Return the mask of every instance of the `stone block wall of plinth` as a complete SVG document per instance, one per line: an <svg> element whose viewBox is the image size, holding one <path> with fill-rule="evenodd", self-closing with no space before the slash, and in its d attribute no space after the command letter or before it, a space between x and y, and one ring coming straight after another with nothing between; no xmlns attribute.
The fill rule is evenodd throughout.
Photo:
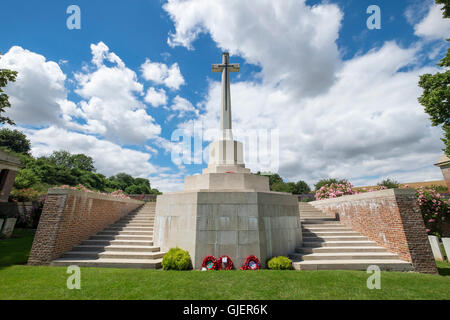
<svg viewBox="0 0 450 320"><path fill-rule="evenodd" d="M440 167L441 170L445 181L447 185L449 191L450 193L450 158L444 154L444 155L441 156L439 160L435 165L436 166Z"/></svg>
<svg viewBox="0 0 450 320"><path fill-rule="evenodd" d="M201 268L203 258L208 255L220 256L227 255L231 258L236 268L240 267L248 255L258 256L264 268L268 259L274 256L282 255L286 256L294 251L302 242L302 237L297 198L291 194L271 192L217 190L200 190L169 193L157 197L154 237L154 244L165 251L173 247L179 247L190 252L194 270Z"/></svg>

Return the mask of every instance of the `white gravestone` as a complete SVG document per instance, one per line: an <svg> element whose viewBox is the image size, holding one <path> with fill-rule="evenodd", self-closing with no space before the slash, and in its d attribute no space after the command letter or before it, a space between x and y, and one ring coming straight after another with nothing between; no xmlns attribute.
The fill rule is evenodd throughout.
<svg viewBox="0 0 450 320"><path fill-rule="evenodd" d="M4 219L0 219L0 232L1 230L3 225Z"/></svg>
<svg viewBox="0 0 450 320"><path fill-rule="evenodd" d="M446 253L448 263L449 261L450 263L450 238L442 238L442 242Z"/></svg>
<svg viewBox="0 0 450 320"><path fill-rule="evenodd" d="M8 238L12 235L17 219L15 218L7 218L6 221L5 221L1 231L1 236L7 238Z"/></svg>
<svg viewBox="0 0 450 320"><path fill-rule="evenodd" d="M438 237L430 235L428 237L435 260L442 261L444 260L440 245Z"/></svg>

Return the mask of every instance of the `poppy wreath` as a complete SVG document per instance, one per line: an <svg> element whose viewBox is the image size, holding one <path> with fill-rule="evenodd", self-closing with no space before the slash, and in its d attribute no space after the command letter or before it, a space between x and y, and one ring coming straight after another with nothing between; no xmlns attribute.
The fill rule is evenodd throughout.
<svg viewBox="0 0 450 320"><path fill-rule="evenodd" d="M246 259L243 266L239 269L242 270L259 270L261 266L259 259L257 257L253 255L249 255Z"/></svg>
<svg viewBox="0 0 450 320"><path fill-rule="evenodd" d="M219 268L219 270L232 270L233 268L233 263L230 257L229 256L223 255L217 260ZM225 265L227 266L223 267L224 263L223 262L223 258L226 258L227 263L226 261Z"/></svg>
<svg viewBox="0 0 450 320"><path fill-rule="evenodd" d="M202 268L206 268L208 270L218 270L219 267L217 259L213 256L206 256L204 259L202 264Z"/></svg>

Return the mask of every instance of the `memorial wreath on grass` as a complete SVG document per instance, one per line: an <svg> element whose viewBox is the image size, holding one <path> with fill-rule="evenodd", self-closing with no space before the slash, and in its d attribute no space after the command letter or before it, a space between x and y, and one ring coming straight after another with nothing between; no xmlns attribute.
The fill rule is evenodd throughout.
<svg viewBox="0 0 450 320"><path fill-rule="evenodd" d="M259 259L255 256L253 255L249 255L246 259L243 266L239 269L244 270L259 270L261 266Z"/></svg>
<svg viewBox="0 0 450 320"><path fill-rule="evenodd" d="M206 268L206 270L218 270L219 267L217 259L213 256L206 256L203 261L202 266L202 268Z"/></svg>
<svg viewBox="0 0 450 320"><path fill-rule="evenodd" d="M220 270L232 270L233 268L233 263L230 257L226 255L222 255L218 260L219 271Z"/></svg>

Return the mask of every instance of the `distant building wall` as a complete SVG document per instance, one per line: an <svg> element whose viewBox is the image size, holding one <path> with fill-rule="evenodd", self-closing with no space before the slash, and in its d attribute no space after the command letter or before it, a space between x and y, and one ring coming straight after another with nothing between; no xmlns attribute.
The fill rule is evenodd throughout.
<svg viewBox="0 0 450 320"><path fill-rule="evenodd" d="M414 190L404 189L390 189L310 202L309 203L318 209L331 215L337 214L341 222L375 242L389 251L398 255L403 260L411 262L415 271L425 273L437 273L436 267L423 220L416 198Z"/></svg>
<svg viewBox="0 0 450 320"><path fill-rule="evenodd" d="M39 265L48 264L52 261L82 242L144 204L144 202L131 199L118 199L110 196L74 190L62 189L50 189L46 199L32 247L29 259L27 264L34 265Z"/></svg>

